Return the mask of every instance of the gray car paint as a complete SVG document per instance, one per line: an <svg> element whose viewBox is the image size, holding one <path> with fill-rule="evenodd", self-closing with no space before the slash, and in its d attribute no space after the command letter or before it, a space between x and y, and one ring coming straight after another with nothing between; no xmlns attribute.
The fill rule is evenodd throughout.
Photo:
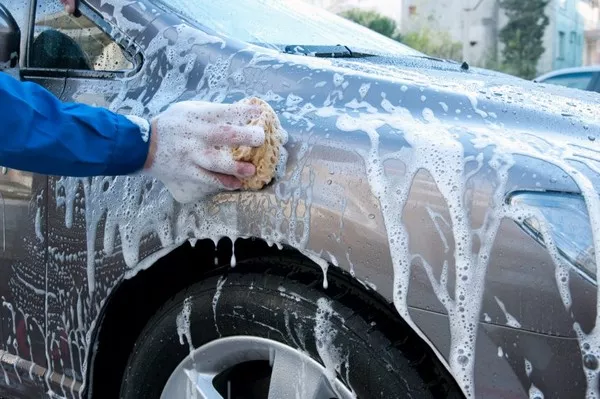
<svg viewBox="0 0 600 399"><path fill-rule="evenodd" d="M92 331L99 328L98 317L118 282L153 264L157 257L187 241L190 226L195 238L254 237L289 245L354 273L357 279L376 286L377 292L393 303L393 269L384 215L370 185L364 154L372 146L364 133L340 131L333 117L320 115L310 105L329 105L341 114L353 111L346 104L356 98L365 102L359 113L386 114L381 105L382 97L405 108L418 120L428 108L440 119L453 125L468 157L484 153L484 165L491 155L473 147L469 133L479 129L494 135L497 129L528 133L535 137L559 137L567 142L589 147L600 140L597 111L600 101L597 95L540 85L505 76L429 60L378 57L364 60L316 60L306 57L281 55L197 29L186 29L188 44L173 27L183 21L148 1L91 0L86 3L113 26L111 34L131 51L143 53L145 59L138 72L126 78L106 79L83 73L49 79L23 69L23 77L40 82L64 100L82 101L147 116L155 115L174 101L190 99L231 102L253 94L269 100L289 134L287 173L268 189L257 193L223 194L206 203L190 206L176 205L159 183L151 183L140 207L131 208L125 199L151 182L142 178L79 179L33 176L25 200L16 201L13 209L4 187L7 247L2 258L2 364L5 375L0 392L11 397L36 397L50 391L60 396L77 397L88 371ZM476 397L528 397L532 383L547 397L580 397L586 393L586 380L573 322L578 321L586 332L594 327L597 287L572 269L569 282L574 304L566 311L558 291L553 262L547 251L511 220L504 220L497 233L486 276L474 362ZM421 170L414 181L402 216L410 237L410 253L425 254L437 277L446 255L444 243L427 210L432 209L449 221L446 203L429 173ZM442 357L449 358L450 332L446 308L440 303L423 268L416 262L412 265L407 303L411 319ZM519 190L581 192L575 181L558 167L533 157L520 156L509 171L505 194ZM111 250L105 239L113 233L91 219L111 211L116 224L131 225L132 218L152 220L152 228L132 230L140 236ZM485 166L470 182L468 195L484 199L492 192L490 172ZM382 154L407 146L403 136L390 129L380 137ZM472 226L480 225L488 205L483 199L471 204ZM402 179L404 165L396 159L386 164L386 174ZM511 329L495 297L521 326ZM182 228L175 222L192 215L197 221ZM93 288L89 280L88 254L92 253ZM442 235L452 243L452 229L441 227ZM154 232L166 225L172 230L158 237ZM100 215L85 214L85 209L97 206ZM598 191L599 176L587 173ZM454 285L455 275L449 273L449 286ZM363 97L363 84L372 85ZM212 206L221 211L212 219ZM73 211L73 224L65 222ZM525 359L533 370L528 376ZM183 51L167 53L169 47Z"/></svg>

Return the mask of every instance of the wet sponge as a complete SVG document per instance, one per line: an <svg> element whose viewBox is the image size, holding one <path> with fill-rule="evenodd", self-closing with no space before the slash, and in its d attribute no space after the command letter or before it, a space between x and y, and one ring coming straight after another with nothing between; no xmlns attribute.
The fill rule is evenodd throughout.
<svg viewBox="0 0 600 399"><path fill-rule="evenodd" d="M240 102L259 106L262 110L261 114L258 118L247 121L248 125L260 126L264 129L265 135L265 141L261 147L250 147L242 146L233 148L233 157L236 161L251 162L256 168L256 174L250 178L242 180L242 189L247 190L259 190L271 182L275 175L280 153L280 147L283 135L281 126L278 118L276 114L269 104L258 98L254 97L242 100Z"/></svg>

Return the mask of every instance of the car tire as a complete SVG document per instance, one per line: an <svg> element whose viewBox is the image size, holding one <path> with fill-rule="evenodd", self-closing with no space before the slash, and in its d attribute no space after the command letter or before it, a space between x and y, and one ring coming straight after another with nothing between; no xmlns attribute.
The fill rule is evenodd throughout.
<svg viewBox="0 0 600 399"><path fill-rule="evenodd" d="M432 392L434 383L425 380L416 368L424 356L418 361L410 360L379 330L374 322L369 323L360 315L327 295L329 290L322 290L318 284L304 284L284 276L242 271L253 269L251 265L240 263L225 276L212 276L178 293L160 308L143 329L130 356L121 385L121 397L125 399L158 399L173 372L190 353L190 347L177 328L177 318L181 316L184 306L189 306L189 331L194 349L224 337L249 336L277 341L308 355L319 363L327 365L321 358L317 344L323 345L322 322L326 320L330 337L325 344L345 361L337 363L337 378L359 398L425 398L439 396L439 386L434 386L438 391ZM246 392L229 393L229 397L250 399L262 396Z"/></svg>

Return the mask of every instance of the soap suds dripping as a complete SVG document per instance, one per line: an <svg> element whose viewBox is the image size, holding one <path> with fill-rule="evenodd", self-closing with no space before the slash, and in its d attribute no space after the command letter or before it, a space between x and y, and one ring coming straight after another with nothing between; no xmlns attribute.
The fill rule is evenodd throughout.
<svg viewBox="0 0 600 399"><path fill-rule="evenodd" d="M177 315L176 322L177 331L181 345L185 345L184 337L189 347L190 354L194 349L192 342L190 326L191 306L191 298L189 297L184 300L183 307L180 313Z"/></svg>
<svg viewBox="0 0 600 399"><path fill-rule="evenodd" d="M391 105L384 97L382 105L391 115L361 116L357 118L350 117L343 112L332 108L323 108L317 111L317 115L336 117L336 126L343 131L365 131L371 140L371 151L364 157L373 195L378 198L384 212L384 220L389 239L391 255L395 270L395 295L394 302L401 315L411 324L405 305L406 294L403 290L407 285L411 263L400 258L408 254L408 247L405 242L408 237L399 217L406 201L408 191L405 185L396 190L394 199L385 198L396 186L387 184L378 154L379 138L377 130L385 125L397 129L409 143L411 151L406 151L403 158L398 158L406 167L402 180L410 186L417 170L423 169L430 173L449 207L454 238L463 248L472 248L475 236L482 244L480 251L469 261L469 254L463 255L455 248L455 270L469 271L461 276L474 283L475 293L467 302L466 313L470 319L478 318L485 281L485 274L492 246L501 221L506 218L518 221L513 207L503 203L508 172L514 163L512 155L523 155L547 161L562 168L570 176L579 175L577 183L582 189L590 214L598 216L597 197L588 181L572 167L564 163L564 145L552 146L560 151L553 151L550 156L529 145L526 138L522 139L518 134L496 127L498 135L481 134L475 130L472 142L478 149L492 148L493 153L487 165L496 173L495 189L491 199L491 205L482 227L475 229L468 225L455 222L468 219L460 199L453 195L448 195L449 181L463 182L473 176L475 172L464 173L464 165L460 165L456 174L453 169L454 159L460 158L463 164L468 160L461 154L455 158L439 154L438 161L452 161L444 172L452 176L443 176L436 170L437 166L434 162L428 164L421 161L419 148L434 147L428 151L436 152L435 146L448 147L445 139L442 144L434 143L432 138L424 137L416 144L413 137L419 138L418 131L413 134L411 126L428 132L430 137L447 137L451 148L453 142L459 146L456 133L441 134L437 132L448 130L453 126L443 126L430 113L425 123L415 122L409 112ZM466 347L474 357L474 340L457 340L456 337L465 335L473 324L456 323L453 329L452 310L462 310L451 303L447 308L451 323L452 340L450 360L452 373L457 377L466 395L471 396L473 361L461 372L459 364L451 365L455 358L452 353L463 355ZM411 260L423 261L421 266L425 269L438 297L443 304L450 303L443 281L448 265L444 265L440 282L435 281L431 268L418 253ZM558 280L558 276L564 276L564 268L557 266L557 281L564 302L570 306L570 295L567 284ZM476 98L472 96L468 98L476 112L486 118L485 112L477 109ZM450 191L464 192L464 184L452 186ZM462 301L461 287L455 287L454 297ZM573 153L571 157L579 162L584 162L581 156ZM514 326L519 324L516 319L507 317L508 322ZM597 381L589 380L588 388L598 386ZM479 153L476 158L481 166L484 153ZM597 173L597 167L588 162L586 166ZM597 235L594 231L594 246L598 248ZM400 120L395 116L399 113L405 117ZM592 225L599 226L591 216ZM461 356L463 363L469 359Z"/></svg>
<svg viewBox="0 0 600 399"><path fill-rule="evenodd" d="M328 283L327 274L329 266L329 263L325 260L319 256L308 251L302 251L302 253L315 263L322 269L323 275L323 288L326 289L328 288Z"/></svg>
<svg viewBox="0 0 600 399"><path fill-rule="evenodd" d="M503 302L495 296L496 297L494 297L498 305L504 314L506 319L506 325L515 328L521 328L521 325L514 316L507 312L506 308Z"/></svg>
<svg viewBox="0 0 600 399"><path fill-rule="evenodd" d="M422 123L414 121L408 110L395 107L384 98L381 105L389 114L372 116L366 114L356 118L330 111L320 111L322 116L337 116L336 126L343 131L364 131L371 140L371 148L365 159L365 163L372 192L381 204L394 268L394 303L401 316L418 331L408 314L407 299L411 262L418 259L428 274L437 296L448 311L451 334L450 368L468 397L472 395L474 372L475 337L478 324L486 270L493 242L501 220L498 208L502 202L508 170L513 163L509 156L497 156L490 162L495 170L499 180L498 188L494 191L492 199L495 205L488 213L483 226L477 233L482 244L478 254L472 255L470 249L473 245L473 236L470 225L470 216L463 201L464 185L464 152L461 144L434 118L430 118L425 127ZM408 233L400 218L408 197L416 173L422 169L429 171L449 206L450 218L455 238L455 268L457 277L453 301L442 281L438 282L433 278L429 264L420 255L415 258L410 255ZM404 137L414 151L398 159L407 165L400 187L395 186L386 178L379 150L379 128L387 125L404 133Z"/></svg>
<svg viewBox="0 0 600 399"><path fill-rule="evenodd" d="M231 268L235 268L237 264L235 253L235 239L232 239L232 253L230 261L230 266Z"/></svg>
<svg viewBox="0 0 600 399"><path fill-rule="evenodd" d="M554 143L545 138L544 143L552 148L552 151L542 152L528 142L517 141L512 137L505 137L501 134L494 136L494 141L506 151L521 155L528 155L547 162L560 168L577 184L585 201L590 222L596 265L600 265L600 199L597 189L586 175L571 165L568 161L576 161L585 166L593 173L599 174L597 169L590 159L580 154L586 152L586 148L566 146L562 143ZM534 217L540 224L540 231L548 251L555 265L555 275L560 296L567 311L571 308L571 296L568 281L568 269L554 242L550 228L543 215L537 209L512 206L512 214L506 215L516 221ZM598 387L600 380L600 368L587 368L585 362L586 356L591 355L597 359L600 355L600 312L596 312L595 326L589 334L584 333L581 329L578 322L574 321L574 327L582 354L582 366L587 378L586 398L600 398ZM597 295L596 309L600 309L600 295ZM489 142L490 138L480 137L480 143Z"/></svg>
<svg viewBox="0 0 600 399"><path fill-rule="evenodd" d="M40 243L44 243L44 236L42 232L42 218L41 216L42 208L38 206L36 213L35 220L35 230L36 236Z"/></svg>
<svg viewBox="0 0 600 399"><path fill-rule="evenodd" d="M533 367L531 363L528 359L526 359L524 360L525 366L525 370L527 377L530 377L533 370Z"/></svg>
<svg viewBox="0 0 600 399"><path fill-rule="evenodd" d="M335 339L338 333L337 329L334 325L331 319L334 317L338 318L342 324L344 320L334 311L330 300L322 297L317 302L317 309L315 319L315 324L314 331L316 342L317 351L326 368L325 373L331 387L338 397L342 397L336 390L336 386L335 382L337 378L337 373L341 373L341 367L346 359L342 355L340 349L335 346Z"/></svg>
<svg viewBox="0 0 600 399"><path fill-rule="evenodd" d="M220 333L217 321L217 305L221 295L223 287L227 279L226 277L222 276L221 276L217 282L215 293L212 300L212 305L213 315L215 327L217 333L221 338L221 333Z"/></svg>

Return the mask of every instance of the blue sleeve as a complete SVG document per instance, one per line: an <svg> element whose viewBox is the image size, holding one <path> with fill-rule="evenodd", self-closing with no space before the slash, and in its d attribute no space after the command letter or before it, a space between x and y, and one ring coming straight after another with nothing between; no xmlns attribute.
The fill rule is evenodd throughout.
<svg viewBox="0 0 600 399"><path fill-rule="evenodd" d="M0 73L0 166L43 174L71 176L124 175L139 171L144 165L149 149L149 140L144 141L139 126L123 116L102 108L73 103L64 103L44 88L34 83L22 82L5 73Z"/></svg>

